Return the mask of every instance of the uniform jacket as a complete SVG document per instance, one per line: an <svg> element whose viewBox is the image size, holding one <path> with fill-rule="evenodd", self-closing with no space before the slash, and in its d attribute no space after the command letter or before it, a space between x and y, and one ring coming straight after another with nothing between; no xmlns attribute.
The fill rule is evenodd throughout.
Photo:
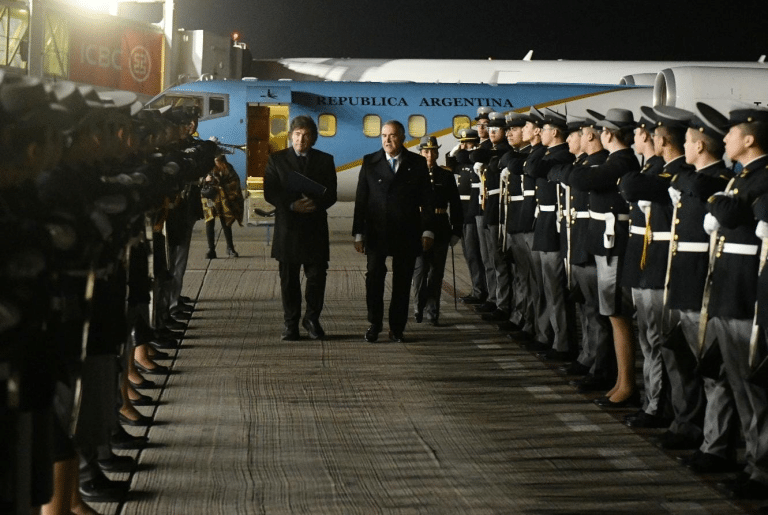
<svg viewBox="0 0 768 515"><path fill-rule="evenodd" d="M506 230L508 234L512 234L530 231L530 225L527 220L523 221L524 192L523 188L526 175L523 174L523 164L531 147L529 146L519 150L514 149L509 152L503 157L510 172L508 180L509 184L507 197Z"/></svg>
<svg viewBox="0 0 768 515"><path fill-rule="evenodd" d="M535 220L536 207L537 205L535 194L536 179L523 171L528 167L535 166L543 157L547 148L540 144L535 146L531 146L528 154L520 167L510 170L513 174L518 173L521 175L521 181L523 192L523 197L522 205L519 212L519 217L515 225L516 230L512 232L532 232Z"/></svg>
<svg viewBox="0 0 768 515"><path fill-rule="evenodd" d="M453 235L462 237L463 214L457 186L450 170L436 166L429 170L430 183L432 191L433 210L447 210L447 213L435 213L433 228L436 242L448 243ZM422 213L423 225L428 222L423 211Z"/></svg>
<svg viewBox="0 0 768 515"><path fill-rule="evenodd" d="M500 181L500 176L501 170L499 164L501 157L508 152L511 148L505 140L497 145L491 147L492 156L485 173L485 183L487 195L483 212L483 221L485 226L499 226Z"/></svg>
<svg viewBox="0 0 768 515"><path fill-rule="evenodd" d="M307 153L306 169L301 171L297 155L293 148L289 148L270 154L264 177L264 194L265 200L276 207L274 232L271 256L279 261L294 263L310 263L327 262L329 258L329 236L326 210L337 201L337 181L333 156L312 148ZM297 171L326 187L326 192L322 197L314 199L317 209L312 213L298 213L291 210L289 205L303 196L298 192L290 191L284 188L286 174Z"/></svg>
<svg viewBox="0 0 768 515"><path fill-rule="evenodd" d="M547 176L553 167L569 166L573 163L574 157L569 151L567 144L563 143L547 148L541 160L532 164L530 159L524 168L526 175L534 178L536 184L535 193L538 209L534 230L533 250L545 252L556 252L560 250L560 241L557 224L558 213L557 208L558 202L557 183L549 180Z"/></svg>
<svg viewBox="0 0 768 515"><path fill-rule="evenodd" d="M392 173L384 149L378 151L364 156L359 176L354 211L352 235L362 234L366 247L369 251L386 253L386 255L407 255L417 256L421 251L421 236L424 230L433 230L434 208L432 207L430 182L425 158L404 148L401 154L401 160L397 173ZM425 215L423 219L420 213L423 206Z"/></svg>
<svg viewBox="0 0 768 515"><path fill-rule="evenodd" d="M469 159L469 152L465 150L460 150L452 160L454 163L453 173L457 176L457 184L462 206L464 224L476 225L476 218L479 208L478 200L480 180L474 172L472 163Z"/></svg>

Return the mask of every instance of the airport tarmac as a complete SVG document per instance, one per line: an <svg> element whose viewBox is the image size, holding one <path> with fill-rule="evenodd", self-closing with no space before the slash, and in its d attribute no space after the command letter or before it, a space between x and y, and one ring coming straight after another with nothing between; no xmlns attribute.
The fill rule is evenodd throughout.
<svg viewBox="0 0 768 515"><path fill-rule="evenodd" d="M350 218L341 214L331 220L331 258L322 323L328 336L323 341L311 341L281 342L282 312L277 264L270 256L265 227L235 227L234 239L240 258L207 260L203 223L196 225L183 293L196 300L195 311L172 363L172 375L160 377L161 388L142 391L158 400L158 406L138 409L155 420L150 429L128 428L135 435L145 430L151 445L136 452L141 468L130 476L132 491L124 504L96 504L103 514L164 515L301 513L324 514L416 513L441 514L746 514L760 506L727 501L713 486L723 477L698 477L676 462L675 455L655 448L647 439L661 431L633 431L619 422L625 411L609 412L590 402L598 395L579 394L557 370L558 363L547 363L525 350L461 303L454 309L450 252L441 310L441 328L409 321L403 343L370 343L362 340L367 327L364 290L365 258L353 250ZM455 248L456 288L460 296L468 292L467 271L459 247ZM219 256L226 255L223 237L218 244Z"/></svg>

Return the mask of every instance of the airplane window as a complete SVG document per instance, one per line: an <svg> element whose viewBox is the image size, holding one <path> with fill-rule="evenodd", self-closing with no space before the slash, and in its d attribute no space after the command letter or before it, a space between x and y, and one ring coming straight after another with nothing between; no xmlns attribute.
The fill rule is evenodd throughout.
<svg viewBox="0 0 768 515"><path fill-rule="evenodd" d="M331 114L321 114L318 118L318 131L320 136L329 137L335 136L337 129L337 120L335 115Z"/></svg>
<svg viewBox="0 0 768 515"><path fill-rule="evenodd" d="M225 99L222 97L213 97L213 96L209 98L209 115L213 115L220 114L224 113L225 109Z"/></svg>
<svg viewBox="0 0 768 515"><path fill-rule="evenodd" d="M363 120L363 131L366 136L371 137L378 137L381 132L381 118L377 115L366 115Z"/></svg>
<svg viewBox="0 0 768 515"><path fill-rule="evenodd" d="M167 106L177 107L180 106L196 106L202 110L203 102L203 97L199 96L166 94L156 99L148 105L149 108L154 109L158 109Z"/></svg>
<svg viewBox="0 0 768 515"><path fill-rule="evenodd" d="M421 115L413 115L409 117L408 124L408 130L411 137L420 138L426 135L426 118Z"/></svg>
<svg viewBox="0 0 768 515"><path fill-rule="evenodd" d="M455 138L460 138L459 132L463 129L467 129L471 128L471 121L469 117L462 115L453 117L453 134Z"/></svg>

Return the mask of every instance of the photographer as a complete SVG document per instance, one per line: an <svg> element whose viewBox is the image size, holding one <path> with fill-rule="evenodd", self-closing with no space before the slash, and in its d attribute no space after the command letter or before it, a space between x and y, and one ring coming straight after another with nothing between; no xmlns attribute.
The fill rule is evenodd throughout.
<svg viewBox="0 0 768 515"><path fill-rule="evenodd" d="M206 259L216 259L214 231L215 218L219 216L227 245L227 253L229 257L239 257L238 253L234 249L231 226L236 221L242 226L244 210L244 201L238 175L227 161L225 155L221 154L215 158L215 166L204 179L201 193L209 250L206 255Z"/></svg>

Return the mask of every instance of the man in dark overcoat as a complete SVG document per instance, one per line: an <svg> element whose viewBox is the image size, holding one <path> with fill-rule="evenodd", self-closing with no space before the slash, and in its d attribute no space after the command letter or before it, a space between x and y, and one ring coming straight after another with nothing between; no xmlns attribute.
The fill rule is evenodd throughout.
<svg viewBox="0 0 768 515"><path fill-rule="evenodd" d="M331 155L313 148L319 132L312 118L305 116L298 116L292 120L289 133L292 146L270 155L264 177L264 198L275 207L275 218L274 235L271 256L279 261L279 268L285 327L282 340L297 340L299 336L298 325L301 312L301 285L300 272L303 265L306 280L305 293L306 309L302 324L311 339L322 339L325 334L320 324L319 319L323 306L329 255L329 233L326 210L337 201L337 181L334 161ZM317 184L305 184L300 176L309 179Z"/></svg>
<svg viewBox="0 0 768 515"><path fill-rule="evenodd" d="M416 257L422 251L429 251L434 240L434 233L430 230L433 218L431 214L431 187L425 158L404 148L405 132L403 125L393 120L383 124L381 135L382 149L364 157L358 180L352 232L355 239L354 244L356 251L367 254L366 293L369 327L365 334L365 341L376 342L383 325L384 289L386 274L386 258L392 255L392 294L389 311L390 341L403 342L403 331L407 322L411 281ZM422 220L421 207L426 215Z"/></svg>

